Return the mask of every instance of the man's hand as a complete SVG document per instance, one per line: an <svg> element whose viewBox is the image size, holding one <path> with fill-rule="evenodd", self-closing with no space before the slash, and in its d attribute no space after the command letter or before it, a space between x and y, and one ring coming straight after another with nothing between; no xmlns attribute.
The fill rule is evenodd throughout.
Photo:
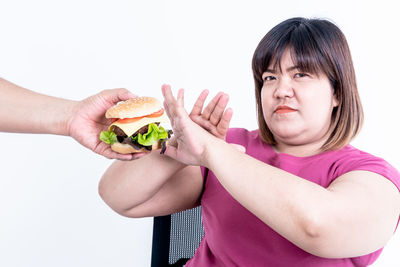
<svg viewBox="0 0 400 267"><path fill-rule="evenodd" d="M71 116L67 123L68 134L81 144L95 152L108 158L113 158L123 160L130 160L134 157L130 154L120 154L113 151L110 146L99 139L99 135L102 130L106 130L110 123L105 117L106 110L121 101L136 97L137 96L125 89L113 89L109 90L105 90L97 94L87 98L77 103L74 108Z"/></svg>

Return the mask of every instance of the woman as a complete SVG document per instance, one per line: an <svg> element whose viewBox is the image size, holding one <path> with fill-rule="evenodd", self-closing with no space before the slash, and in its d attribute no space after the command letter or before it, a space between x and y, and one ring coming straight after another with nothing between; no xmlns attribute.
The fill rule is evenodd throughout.
<svg viewBox="0 0 400 267"><path fill-rule="evenodd" d="M163 86L164 104L176 137L163 155L153 153L130 163L116 162L107 170L100 184L100 194L113 209L126 216L137 217L169 214L201 204L205 235L193 258L188 262L187 266L365 266L374 262L396 229L400 211L400 174L383 160L354 148L347 143L360 131L363 115L357 90L351 57L345 37L335 25L325 20L294 18L285 21L273 28L260 42L253 56L253 73L255 79L259 129L254 131L242 129L229 129L224 140L231 113L221 111L226 105L215 100L201 113L204 95L200 97L189 117L183 106L183 89L178 92L177 101L173 96L169 86ZM246 149L244 154L230 144L240 145Z"/></svg>

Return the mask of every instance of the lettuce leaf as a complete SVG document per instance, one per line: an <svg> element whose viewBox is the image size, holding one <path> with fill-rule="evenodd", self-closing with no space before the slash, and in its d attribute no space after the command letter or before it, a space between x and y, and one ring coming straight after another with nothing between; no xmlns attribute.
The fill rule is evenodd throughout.
<svg viewBox="0 0 400 267"><path fill-rule="evenodd" d="M117 142L118 142L117 137L117 135L111 130L107 131L102 131L100 134L100 140L101 140L106 143L111 145Z"/></svg>
<svg viewBox="0 0 400 267"><path fill-rule="evenodd" d="M168 133L164 128L153 123L150 123L148 127L148 131L147 133L142 135L143 134L138 133L138 135L131 137L132 141L133 141L140 144L144 146L150 146L152 145L159 140L168 138Z"/></svg>

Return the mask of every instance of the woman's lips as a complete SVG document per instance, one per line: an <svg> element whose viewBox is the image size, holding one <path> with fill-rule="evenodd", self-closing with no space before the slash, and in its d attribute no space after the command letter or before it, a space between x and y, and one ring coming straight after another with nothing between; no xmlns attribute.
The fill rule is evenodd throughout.
<svg viewBox="0 0 400 267"><path fill-rule="evenodd" d="M275 113L280 114L294 112L297 110L287 106L279 106L275 109Z"/></svg>

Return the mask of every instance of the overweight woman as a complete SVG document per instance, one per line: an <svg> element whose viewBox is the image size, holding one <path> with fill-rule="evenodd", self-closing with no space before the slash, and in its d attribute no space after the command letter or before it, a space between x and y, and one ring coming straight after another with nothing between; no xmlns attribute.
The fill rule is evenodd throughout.
<svg viewBox="0 0 400 267"><path fill-rule="evenodd" d="M164 154L154 151L132 162L115 162L105 173L99 185L100 195L110 207L124 216L133 217L155 216L169 214L201 205L205 234L194 256L185 266L319 266L367 266L373 263L395 231L398 223L400 210L400 173L384 160L357 149L349 144L361 128L363 117L351 56L345 37L338 27L326 20L295 18L280 23L267 33L256 48L252 62L258 113L258 129L249 131L241 128L227 129L233 112L226 108L227 95L219 95L203 110L206 93L202 93L189 115L183 107L184 93L181 89L175 99L169 86L163 86L164 106L175 134Z"/></svg>

